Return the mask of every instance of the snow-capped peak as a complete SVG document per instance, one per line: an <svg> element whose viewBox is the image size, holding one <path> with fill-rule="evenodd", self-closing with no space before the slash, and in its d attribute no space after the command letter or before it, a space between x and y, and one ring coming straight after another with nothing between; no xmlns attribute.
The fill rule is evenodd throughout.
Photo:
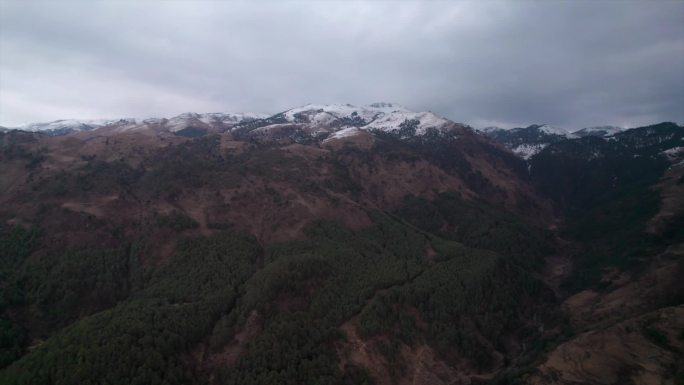
<svg viewBox="0 0 684 385"><path fill-rule="evenodd" d="M479 129L476 130L485 134L490 133L502 131L506 131L506 129L500 127L494 126L489 126Z"/></svg>
<svg viewBox="0 0 684 385"><path fill-rule="evenodd" d="M552 126L548 124L535 124L525 127L505 128L494 126L490 126L476 130L485 134L490 134L500 132L509 132L513 133L521 131L537 130L542 133L553 135L564 136L569 137L573 137L572 133L568 130L558 127Z"/></svg>
<svg viewBox="0 0 684 385"><path fill-rule="evenodd" d="M384 103L375 103L363 106L356 106L349 104L309 104L285 111L282 115L288 122L297 123L313 124L318 126L335 128L352 126L367 130L374 130L391 131L399 128L406 121L414 122L417 134L422 134L429 128L440 128L452 122L429 111L419 112L411 111L401 105L382 102Z"/></svg>
<svg viewBox="0 0 684 385"><path fill-rule="evenodd" d="M551 126L547 124L543 124L541 125L537 125L537 129L548 134L559 135L563 136L567 136L571 133L569 131L562 128L558 127Z"/></svg>
<svg viewBox="0 0 684 385"><path fill-rule="evenodd" d="M551 126L547 124L535 124L525 127L521 127L509 129L504 129L496 127L490 127L479 130L479 131L505 146L523 158L528 159L542 150L551 143L566 139L574 139L578 137L562 128Z"/></svg>
<svg viewBox="0 0 684 385"><path fill-rule="evenodd" d="M187 112L171 118L167 120L166 125L167 129L172 132L176 132L189 127L200 128L208 128L216 126L226 127L230 127L240 123L260 119L264 119L270 115L255 113L199 113Z"/></svg>
<svg viewBox="0 0 684 385"><path fill-rule="evenodd" d="M359 106L355 106L351 104L307 104L300 107L293 108L284 112L284 116L289 120L294 119L295 114L315 112L321 112L331 114L335 117L340 118L348 117L355 113L363 118L371 118L379 113L387 114L394 112L411 112L410 110L396 103L390 103L383 102L379 103L374 103L367 105Z"/></svg>
<svg viewBox="0 0 684 385"><path fill-rule="evenodd" d="M86 131L109 125L125 123L126 124L136 123L136 119L132 118L125 118L121 119L65 119L48 122L30 123L8 128L9 129L36 132L44 132L50 134L61 134L71 132Z"/></svg>
<svg viewBox="0 0 684 385"><path fill-rule="evenodd" d="M616 126L611 126L608 125L604 126L598 126L585 128L572 132L578 136L592 136L607 137L612 136L625 130L624 128Z"/></svg>
<svg viewBox="0 0 684 385"><path fill-rule="evenodd" d="M394 111L377 118L366 126L363 128L370 129L378 129L384 131L391 131L399 128L406 122L417 122L415 134L421 135L425 134L428 128L441 128L450 123L450 121L429 111L423 112L399 111Z"/></svg>
<svg viewBox="0 0 684 385"><path fill-rule="evenodd" d="M219 126L224 127L229 127L242 122L247 121L266 118L268 114L248 113L201 113L187 112L167 119L158 118L137 119L133 118L113 119L70 119L41 123L32 123L6 128L10 130L19 130L46 133L50 135L62 135L74 132L88 131L105 127L112 127L118 132L149 128L150 125L160 125L169 131L174 132L181 130L190 126L207 127Z"/></svg>

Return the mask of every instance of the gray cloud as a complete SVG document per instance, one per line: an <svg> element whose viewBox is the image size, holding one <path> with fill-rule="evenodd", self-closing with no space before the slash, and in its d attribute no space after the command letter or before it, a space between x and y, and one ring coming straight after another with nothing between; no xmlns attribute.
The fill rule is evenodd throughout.
<svg viewBox="0 0 684 385"><path fill-rule="evenodd" d="M249 111L273 113L310 102L363 104L378 101L394 101L413 109L429 109L457 121L480 126L494 124L508 126L543 122L569 128L609 124L632 126L667 120L684 122L684 2L676 1L441 2L380 1L364 2L264 2L202 1L29 2L0 0L0 124L9 126L25 122L77 118L169 116L188 111Z"/></svg>

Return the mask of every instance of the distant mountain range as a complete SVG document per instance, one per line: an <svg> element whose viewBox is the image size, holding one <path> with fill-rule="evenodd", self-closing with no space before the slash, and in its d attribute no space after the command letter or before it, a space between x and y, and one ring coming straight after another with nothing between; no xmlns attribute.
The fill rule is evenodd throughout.
<svg viewBox="0 0 684 385"><path fill-rule="evenodd" d="M132 119L134 118L89 120L61 120L45 123L34 123L3 129L40 132L53 136L98 129L116 132L143 130L167 131L173 133L187 129L196 132L210 132L240 131L244 134L254 131L255 136L258 132L264 133L263 127L275 125L291 125L293 128L309 135L329 134L344 128L355 127L368 131L373 130L381 130L386 131L399 128L406 120L418 136L433 128L440 128L454 123L431 112L417 112L411 111L400 105L391 103L376 103L359 107L347 104L338 104L324 105L310 104L272 115L251 113L186 113L170 118ZM276 130L275 126L269 129Z"/></svg>
<svg viewBox="0 0 684 385"><path fill-rule="evenodd" d="M177 131L193 125L229 128L238 123L267 117L265 115L253 114L209 113L200 114L196 113L185 113L169 119L161 118L137 119L133 118L80 120L76 119L58 120L44 123L31 123L14 127L0 127L0 129L44 133L51 136L60 136L76 132L87 131L104 128L112 128L119 132L134 129L143 129L151 127L162 127L171 132Z"/></svg>
<svg viewBox="0 0 684 385"><path fill-rule="evenodd" d="M570 131L544 124L542 125L532 125L525 127L506 129L495 127L488 127L479 131L499 142L517 154L527 159L534 155L550 144L562 140L590 136L605 138L616 134L625 130L624 128L613 126L605 126L585 128L574 131Z"/></svg>
<svg viewBox="0 0 684 385"><path fill-rule="evenodd" d="M0 131L17 130L43 133L52 136L59 136L79 132L97 130L101 134L109 135L117 132L136 131L151 131L186 136L202 136L208 133L230 132L243 137L251 137L255 140L272 139L287 137L297 138L301 141L321 141L357 135L365 131L399 132L405 136L417 136L448 131L452 128L471 129L467 125L453 122L430 112L415 112L395 103L382 102L363 106L355 106L348 104L309 104L272 115L255 113L186 113L170 118L136 119L132 118L83 120L72 119L41 123L34 123L8 128L0 126ZM550 144L566 139L580 138L589 136L603 138L611 137L628 129L615 126L601 126L584 128L574 131L543 124L535 124L530 126L508 129L489 127L477 130L505 146L524 159L528 159Z"/></svg>

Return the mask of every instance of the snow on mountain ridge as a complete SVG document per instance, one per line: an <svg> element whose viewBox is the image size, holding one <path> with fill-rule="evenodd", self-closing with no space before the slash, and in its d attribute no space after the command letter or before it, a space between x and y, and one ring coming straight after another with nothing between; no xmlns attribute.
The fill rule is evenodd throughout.
<svg viewBox="0 0 684 385"><path fill-rule="evenodd" d="M505 129L497 127L489 127L478 130L483 134L502 144L524 159L528 159L544 149L548 144L565 139L574 139L578 137L562 128L551 126L547 124L534 124L526 127L520 127L509 129Z"/></svg>
<svg viewBox="0 0 684 385"><path fill-rule="evenodd" d="M526 127L503 128L495 126L491 126L479 129L477 131L485 133L498 132L513 132L518 131L524 129L536 129L544 133L548 134L565 136L572 135L573 132L569 130L547 124L533 124Z"/></svg>
<svg viewBox="0 0 684 385"><path fill-rule="evenodd" d="M281 130L283 124L296 124L308 135L331 134L344 130L337 138L357 134L362 130L369 131L402 132L402 135L424 135L430 129L441 131L452 129L455 123L430 111L415 112L395 103L382 102L359 106L348 104L310 104L290 109L274 115L243 113L201 113L187 112L169 118L80 120L74 119L43 123L36 123L13 128L23 130L44 132L50 135L64 135L72 132L87 131L103 128L113 133L137 130L150 130L175 133L188 129L215 132L233 131L238 129L241 134L255 129L262 133L271 130ZM354 126L359 130L345 130Z"/></svg>
<svg viewBox="0 0 684 385"><path fill-rule="evenodd" d="M612 126L606 125L608 126L601 126L589 127L574 131L573 132L574 135L582 137L585 136L590 136L609 137L626 130L627 129L620 127L616 126Z"/></svg>
<svg viewBox="0 0 684 385"><path fill-rule="evenodd" d="M537 129L538 129L543 132L548 134L559 135L563 136L570 137L572 136L571 132L565 129L559 127L551 126L547 124L543 124L541 125L537 125Z"/></svg>
<svg viewBox="0 0 684 385"><path fill-rule="evenodd" d="M122 119L86 119L82 120L76 119L63 119L50 122L29 123L13 127L7 127L10 129L36 132L49 131L69 129L73 131L80 131L92 129L103 126L123 122L135 122L136 120L132 118L124 118Z"/></svg>
<svg viewBox="0 0 684 385"><path fill-rule="evenodd" d="M483 133L489 133L501 131L508 131L505 129L500 127L494 126L490 126L479 129L476 130Z"/></svg>
<svg viewBox="0 0 684 385"><path fill-rule="evenodd" d="M397 104L389 103L373 103L373 104L362 106L356 106L349 104L308 104L288 110L283 113L284 117L289 121L298 122L298 117L304 114L310 116L310 123L316 123L323 124L328 123L336 119L351 118L354 114L368 123L375 119L380 115L396 112L412 112L404 107Z"/></svg>
<svg viewBox="0 0 684 385"><path fill-rule="evenodd" d="M416 135L422 135L430 128L440 129L453 122L429 111L417 112L412 111L400 105L392 103L374 103L358 107L350 104L309 104L285 111L282 115L288 122L297 123L306 123L332 127L330 128L357 127L366 130L372 130L391 131L399 128L406 121L417 121L416 128Z"/></svg>
<svg viewBox="0 0 684 385"><path fill-rule="evenodd" d="M335 132L323 141L326 142L330 141L334 139L340 139L357 135L361 133L362 132L359 128L355 127L348 127L341 130Z"/></svg>
<svg viewBox="0 0 684 385"><path fill-rule="evenodd" d="M598 136L605 137L614 135L627 129L622 127L609 125L590 127L572 130L553 126L546 124L534 124L526 127L504 128L495 126L491 126L477 129L477 131L487 134L499 132L513 132L527 128L535 128L544 133L563 136L570 138L574 138L586 136Z"/></svg>
<svg viewBox="0 0 684 385"><path fill-rule="evenodd" d="M417 112L395 111L379 118L365 126L363 128L378 129L385 131L390 131L397 128L406 121L416 120L418 123L415 134L422 135L426 133L428 128L435 128L439 129L452 122L429 111L425 112Z"/></svg>
<svg viewBox="0 0 684 385"><path fill-rule="evenodd" d="M219 123L226 125L233 125L247 120L261 119L270 116L266 114L250 113L199 113L188 112L169 118L153 118L139 119L133 118L111 119L65 119L48 122L30 123L12 127L7 127L8 130L18 130L35 132L58 133L57 134L92 130L104 127L116 126L116 131L120 132L138 128L142 129L155 124L159 124L166 125L170 132L175 132L181 130L193 124L206 125L211 125Z"/></svg>

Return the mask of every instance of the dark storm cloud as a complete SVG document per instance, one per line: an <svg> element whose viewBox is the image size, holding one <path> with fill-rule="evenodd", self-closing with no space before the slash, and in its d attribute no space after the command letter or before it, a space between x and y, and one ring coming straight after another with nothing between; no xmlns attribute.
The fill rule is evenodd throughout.
<svg viewBox="0 0 684 385"><path fill-rule="evenodd" d="M228 1L46 2L1 1L0 5L0 125L68 118L171 116L186 111L250 111L272 113L309 102L362 104L377 101L394 101L415 109L430 109L454 120L477 125L547 123L569 128L603 124L636 125L665 120L684 121L684 2L575 1L569 2L407 2L232 2Z"/></svg>

